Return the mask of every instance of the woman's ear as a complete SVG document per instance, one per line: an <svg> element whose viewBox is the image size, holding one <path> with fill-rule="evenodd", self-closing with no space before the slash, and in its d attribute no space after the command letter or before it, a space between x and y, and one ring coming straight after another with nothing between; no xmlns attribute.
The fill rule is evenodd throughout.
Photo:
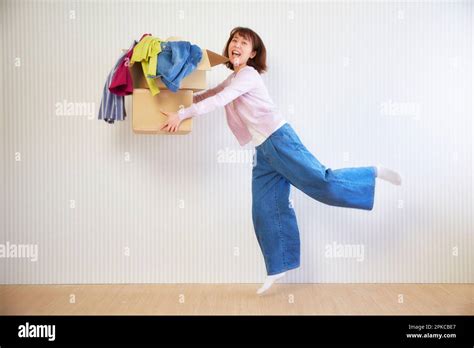
<svg viewBox="0 0 474 348"><path fill-rule="evenodd" d="M253 51L250 57L252 60L256 55L256 51Z"/></svg>

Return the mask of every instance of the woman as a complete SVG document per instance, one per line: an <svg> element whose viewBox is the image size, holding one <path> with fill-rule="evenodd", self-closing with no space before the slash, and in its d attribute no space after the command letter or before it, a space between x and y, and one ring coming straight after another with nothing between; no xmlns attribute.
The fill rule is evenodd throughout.
<svg viewBox="0 0 474 348"><path fill-rule="evenodd" d="M401 185L400 175L394 171L380 166L344 168L333 170L322 165L303 145L291 125L284 120L275 107L260 75L266 71L266 49L260 37L249 28L237 27L232 30L223 53L229 60L227 66L234 72L216 87L194 96L193 105L175 112L162 112L169 117L162 129L175 133L183 119L211 112L218 107L225 107L228 125L242 146L251 141L255 145L256 161L252 171L252 218L257 240L262 251L267 272L267 277L262 287L256 293L261 294L270 288L275 281L283 277L286 271L300 267L300 238L295 213L289 201L290 183L314 199L329 205L357 209L372 210L374 202L375 178L383 179L396 185Z"/></svg>

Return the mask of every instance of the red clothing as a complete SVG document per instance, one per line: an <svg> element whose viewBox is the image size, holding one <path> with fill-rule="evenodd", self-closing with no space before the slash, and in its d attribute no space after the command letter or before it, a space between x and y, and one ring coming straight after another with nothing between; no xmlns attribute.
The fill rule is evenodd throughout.
<svg viewBox="0 0 474 348"><path fill-rule="evenodd" d="M129 95L133 93L133 81L129 69L129 64L131 57L133 53L133 49L137 43L136 40L133 45L124 57L122 61L116 71L109 86L109 91L117 95L122 96ZM140 40L144 37L152 34L144 34L140 39Z"/></svg>

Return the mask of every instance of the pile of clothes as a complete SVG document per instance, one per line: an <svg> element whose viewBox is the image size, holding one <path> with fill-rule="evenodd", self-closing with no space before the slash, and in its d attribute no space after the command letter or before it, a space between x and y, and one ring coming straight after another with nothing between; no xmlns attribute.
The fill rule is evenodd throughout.
<svg viewBox="0 0 474 348"><path fill-rule="evenodd" d="M129 66L134 63L140 63L150 91L153 96L160 92L155 79L160 78L164 85L173 92L179 91L181 80L194 71L202 58L202 52L201 48L187 41L164 41L149 34L144 34L138 42L135 40L125 54L122 54L107 77L104 87L98 114L98 119L112 124L116 121L124 121L126 114L124 103L124 96L129 95L133 93L133 81L129 70Z"/></svg>

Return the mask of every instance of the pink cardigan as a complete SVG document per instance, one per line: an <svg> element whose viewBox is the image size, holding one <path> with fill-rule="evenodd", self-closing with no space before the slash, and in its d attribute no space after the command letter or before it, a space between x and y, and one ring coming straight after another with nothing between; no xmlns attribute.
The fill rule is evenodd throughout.
<svg viewBox="0 0 474 348"><path fill-rule="evenodd" d="M220 84L199 94L194 95L193 100L193 104L187 108L183 108L178 111L179 118L182 120L191 117L204 114L212 111L218 107L224 106L228 125L242 147L252 140L252 136L247 127L249 125L267 137L271 135L278 127L281 123L283 118L274 104L260 75L254 67L246 66L231 74Z"/></svg>

